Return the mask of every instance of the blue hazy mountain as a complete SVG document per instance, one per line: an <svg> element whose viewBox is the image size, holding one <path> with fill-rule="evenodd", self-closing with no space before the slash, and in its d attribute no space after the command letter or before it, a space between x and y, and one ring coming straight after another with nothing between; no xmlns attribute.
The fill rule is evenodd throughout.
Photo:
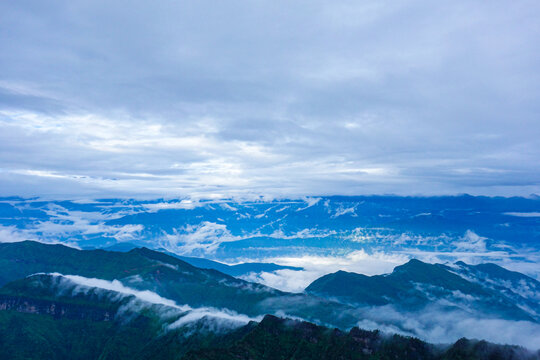
<svg viewBox="0 0 540 360"><path fill-rule="evenodd" d="M228 275L236 277L251 274L249 273L272 272L285 269L299 271L304 270L300 267L285 266L272 263L249 263L251 262L230 265L203 258L183 256L172 253L164 249L161 248L157 250L184 261L187 263L199 268L206 269L213 269ZM109 251L127 252L139 247L137 245L127 242L123 243L119 243L102 249Z"/></svg>
<svg viewBox="0 0 540 360"><path fill-rule="evenodd" d="M435 250L453 261L461 260L451 253L464 250L456 246L468 234L478 235L482 240L478 249L466 248L468 252L481 251L494 253L504 251L512 255L511 259L527 261L530 250L540 251L540 199L536 197L525 198L479 197L465 195L450 197L401 197L391 196L323 197L300 200L244 201L223 200L207 201L175 200L136 200L106 199L87 201L53 201L37 199L0 198L0 230L17 239L36 239L46 242L67 242L83 248L103 248L127 242L154 249L163 248L178 255L204 258L228 263L261 262L256 259L296 255L300 252L317 255L342 254L356 250L393 252L423 251L428 252Z"/></svg>
<svg viewBox="0 0 540 360"><path fill-rule="evenodd" d="M235 277L240 276L247 275L251 273L270 272L287 269L289 270L300 271L304 269L300 267L286 266L271 263L250 263L250 262L231 265L221 263L203 258L181 256L168 253L196 267L206 269L213 269Z"/></svg>

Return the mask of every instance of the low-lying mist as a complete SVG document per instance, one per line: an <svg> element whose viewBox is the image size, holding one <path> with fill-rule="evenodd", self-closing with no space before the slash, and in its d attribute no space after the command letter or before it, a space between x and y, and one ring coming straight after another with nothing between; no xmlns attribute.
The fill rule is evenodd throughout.
<svg viewBox="0 0 540 360"><path fill-rule="evenodd" d="M433 343L452 343L463 337L474 339L480 339L500 344L520 345L532 350L540 349L540 324L529 321L517 321L475 316L459 310L450 311L435 304L426 307L419 311L408 311L398 310L395 306L389 305L374 307L359 308L359 315L364 318L358 322L358 327L370 330L378 329L384 332L395 333L417 337L423 340Z"/></svg>
<svg viewBox="0 0 540 360"><path fill-rule="evenodd" d="M151 305L160 305L159 314L169 319L169 323L165 326L167 330L172 330L203 320L207 320L222 327L232 328L244 325L251 321L259 321L263 317L252 318L246 315L227 309L218 309L210 307L204 307L194 308L186 304L178 305L175 301L165 298L154 292L147 290L137 290L126 286L116 279L111 281L94 278L88 278L76 275L65 275L58 273L51 273L50 275L60 279L60 288L69 289L74 294L81 293L85 293L92 289L101 290L111 292L110 296L117 298L122 297L133 297L134 301L130 301L122 306L119 310L119 314L129 312L137 312ZM171 316L176 319L170 321Z"/></svg>

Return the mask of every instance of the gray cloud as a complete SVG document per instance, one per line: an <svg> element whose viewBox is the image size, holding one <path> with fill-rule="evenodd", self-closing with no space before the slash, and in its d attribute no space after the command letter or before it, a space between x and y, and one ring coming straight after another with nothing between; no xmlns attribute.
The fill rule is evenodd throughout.
<svg viewBox="0 0 540 360"><path fill-rule="evenodd" d="M527 194L540 191L538 118L540 30L537 20L540 6L531 0L510 6L503 1L435 3L425 1L393 2L252 2L163 2L150 6L142 2L62 1L46 5L36 1L19 1L0 4L0 127L0 182L3 194L42 195L148 195L152 194L231 195L248 192L279 195L379 193L422 194L468 192L478 194Z"/></svg>

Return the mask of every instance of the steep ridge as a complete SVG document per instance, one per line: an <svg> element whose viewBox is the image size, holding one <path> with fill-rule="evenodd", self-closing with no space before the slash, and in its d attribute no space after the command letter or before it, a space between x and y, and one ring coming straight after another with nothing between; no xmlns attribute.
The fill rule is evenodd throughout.
<svg viewBox="0 0 540 360"><path fill-rule="evenodd" d="M204 269L213 269L234 277L245 275L252 273L269 272L280 270L289 270L300 271L304 268L298 267L277 265L273 263L243 263L234 265L230 265L206 259L202 258L181 256L170 254L196 267Z"/></svg>
<svg viewBox="0 0 540 360"><path fill-rule="evenodd" d="M179 317L187 317L185 310L176 308L173 304L162 304L148 303L132 295L123 295L111 290L82 285L60 275L49 275L41 274L12 282L0 289L0 298L12 300L27 307L14 307L0 310L0 358L5 359L117 359L209 359L423 359L427 360L490 359L540 360L540 352L532 352L518 346L496 345L485 342L462 339L450 346L432 345L415 338L396 335L389 336L376 331L366 331L355 327L348 331L329 328L302 321L266 316L258 323L253 321L241 327L232 327L206 316L186 322L179 327L173 326ZM107 311L108 316L104 318L90 317L86 314L96 314L96 311Z"/></svg>
<svg viewBox="0 0 540 360"><path fill-rule="evenodd" d="M250 262L231 265L220 262L198 257L183 256L172 253L162 248L158 248L153 250L175 257L188 263L198 268L205 269L213 269L225 274L236 277L252 273L267 272L272 272L278 270L282 270L287 269L289 270L300 271L304 268L289 266L285 266L272 263L264 263ZM108 251L125 252L130 251L141 246L126 242L106 247L101 249Z"/></svg>
<svg viewBox="0 0 540 360"><path fill-rule="evenodd" d="M175 359L185 355L191 359L260 358L264 359L285 358L394 358L397 354L402 358L429 359L504 358L537 359L521 348L493 346L484 342L461 341L452 346L453 352L443 351L422 341L408 337L383 335L377 332L359 330L353 326L372 310L362 311L358 308L305 294L291 294L240 280L213 270L199 269L169 255L143 248L135 249L127 253L113 253L101 257L105 252L83 251L60 246L26 242L15 244L0 244L0 268L7 274L16 267L11 275L40 270L47 273L29 275L6 283L0 290L0 358L82 358L152 358ZM458 307L459 303L448 304L448 294L489 294L498 292L492 288L504 280L503 287L509 289L520 283L522 292L511 291L518 296L525 296L524 289L535 285L534 280L494 266L434 265L411 261L385 276L373 277L341 272L321 278L319 284L339 294L326 296L340 299L341 294L365 294L370 290L355 291L358 285L371 286L372 294L397 294L382 299L389 302L406 298L407 291L418 292L414 301L400 305L404 309L417 307L436 296L446 299L445 306ZM260 324L247 321L261 319L267 313L314 320L307 322L286 320L267 315ZM482 285L481 277L491 278L488 288ZM55 274L57 269L70 270L71 274ZM16 261L8 262L2 249ZM75 351L82 356L69 357L70 351ZM28 348L40 347L34 354ZM377 285L377 279L384 279L385 283ZM85 341L93 343L84 349Z"/></svg>
<svg viewBox="0 0 540 360"><path fill-rule="evenodd" d="M222 360L235 359L239 360L258 359L270 360L287 359L307 360L328 359L370 359L453 360L473 359L478 360L496 359L535 360L540 358L540 352L534 353L518 346L496 345L481 341L462 339L450 346L432 345L415 338L399 336L400 335L387 336L377 331L369 331L353 328L348 332L317 326L310 323L278 318L271 316L266 316L257 326L252 328L242 339L225 348L205 349L189 351L185 357L186 360Z"/></svg>
<svg viewBox="0 0 540 360"><path fill-rule="evenodd" d="M485 288L509 299L517 306L528 311L536 320L540 319L540 282L532 278L518 272L508 270L495 264L487 263L475 265L468 265L462 262L458 262L452 266L451 272L453 271L471 282L480 284Z"/></svg>
<svg viewBox="0 0 540 360"><path fill-rule="evenodd" d="M0 359L136 359L153 358L176 359L191 349L222 344L222 340L234 338L237 327L208 316L195 318L179 326L174 326L176 320L190 314L189 310L161 304L150 303L131 295L122 294L115 291L81 285L59 275L36 275L9 283L0 290Z"/></svg>
<svg viewBox="0 0 540 360"><path fill-rule="evenodd" d="M317 322L345 328L353 326L356 322L352 307L305 294L293 294L279 291L272 288L238 279L211 269L199 269L177 258L145 248L137 248L125 253L100 250L79 250L59 245L47 245L29 241L17 243L0 243L0 285L36 273L57 273L109 280L115 279L135 289L152 291L179 304L185 304L195 307L207 307L224 308L254 317L268 313L275 314L286 314Z"/></svg>
<svg viewBox="0 0 540 360"><path fill-rule="evenodd" d="M44 244L32 241L24 241L15 243L0 243L0 287L8 282L39 272L57 272L67 274L77 274L89 277L98 277L104 279L110 279L132 275L156 265L136 252L128 254L98 250L87 250L83 251L58 244L54 245Z"/></svg>
<svg viewBox="0 0 540 360"><path fill-rule="evenodd" d="M537 300L539 296L540 283L522 274L512 272L493 264L487 264L474 266L458 263L451 266L439 264L428 264L414 259L403 265L396 267L392 273L384 275L369 276L341 271L318 278L305 289L307 293L359 306L373 306L392 305L408 311L421 309L431 304L437 303L443 306L482 315L514 320L540 321L540 307Z"/></svg>

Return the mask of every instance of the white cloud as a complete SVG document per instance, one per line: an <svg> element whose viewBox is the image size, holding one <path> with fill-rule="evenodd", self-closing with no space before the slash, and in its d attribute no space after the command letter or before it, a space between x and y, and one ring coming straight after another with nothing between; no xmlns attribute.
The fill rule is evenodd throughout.
<svg viewBox="0 0 540 360"><path fill-rule="evenodd" d="M147 290L137 290L126 286L117 280L110 281L96 278L88 278L76 275L65 275L57 273L49 274L64 279L79 286L73 290L76 292L83 291L80 287L87 288L95 288L114 292L126 296L132 296L146 303L160 305L176 309L183 313L176 321L167 326L169 330L178 328L205 318L215 320L231 327L244 325L250 321L260 321L261 317L253 318L243 314L239 314L233 311L226 309L219 309L207 307L194 308L188 305L178 305L175 301L165 298L154 292Z"/></svg>
<svg viewBox="0 0 540 360"><path fill-rule="evenodd" d="M285 269L272 272L252 273L241 277L246 280L256 282L285 291L296 292L301 292L312 282L321 276L341 270L370 275L382 274L391 272L395 266L400 265L409 260L408 256L401 254L387 254L380 252L376 252L370 254L363 250L355 251L343 256L321 256L307 255L296 257L285 257L267 258L263 261L270 262L288 266L302 267L305 270L299 271Z"/></svg>
<svg viewBox="0 0 540 360"><path fill-rule="evenodd" d="M226 202L222 202L221 204L220 202L220 206L224 209L226 210L235 212L239 210L238 209L234 207L233 207L227 203Z"/></svg>
<svg viewBox="0 0 540 360"><path fill-rule="evenodd" d="M263 234L259 232L254 233L249 235L249 237L257 237L261 236L279 239L297 239L320 238L329 237L338 233L334 230L330 230L308 229L303 229L296 232L292 232L287 234L281 229L276 229L270 234Z"/></svg>
<svg viewBox="0 0 540 360"><path fill-rule="evenodd" d="M0 225L0 242L18 242L26 240L34 240L31 235L28 234L25 230L21 230L14 226L8 226Z"/></svg>
<svg viewBox="0 0 540 360"><path fill-rule="evenodd" d="M337 217L345 215L350 214L350 216L356 217L357 216L355 212L356 210L357 205L350 207L345 207L341 206L337 209L336 209L334 215L333 213L332 218L337 218Z"/></svg>
<svg viewBox="0 0 540 360"><path fill-rule="evenodd" d="M14 226L8 226L0 225L0 243L6 243L19 242L27 240L35 241L40 242L46 244L62 244L62 245L78 249L81 249L76 242L68 240L61 240L54 238L43 237L35 234L33 231L26 229L19 229Z"/></svg>
<svg viewBox="0 0 540 360"><path fill-rule="evenodd" d="M358 323L358 327L370 330L378 329L389 332L415 336L432 343L452 343L463 337L474 339L481 339L500 344L515 344L524 346L532 350L540 348L540 324L526 321L517 321L489 318L482 318L460 311L449 311L436 305L431 305L417 312L409 312L398 310L391 306L373 307L360 309L360 314L365 318Z"/></svg>
<svg viewBox="0 0 540 360"><path fill-rule="evenodd" d="M133 296L140 300L148 303L162 305L177 308L186 311L191 309L185 306L184 307L178 306L174 301L162 297L156 293L148 290L143 290L143 291L124 286L120 281L116 280L111 281L94 278L88 278L76 275L65 275L58 273L51 273L50 275L66 279L73 283L90 288L97 288L114 292L129 296Z"/></svg>
<svg viewBox="0 0 540 360"><path fill-rule="evenodd" d="M277 263L282 265L302 267L304 271L281 270L269 272L247 274L243 278L247 280L257 282L286 291L299 292L316 279L323 275L341 270L359 273L367 275L373 275L391 272L396 265L402 264L413 258L429 263L450 263L460 260L470 264L475 264L491 262L512 270L520 272L540 280L540 271L537 265L540 258L540 254L534 249L515 249L511 247L488 247L488 239L477 234L471 230L467 230L463 236L456 238L444 234L438 235L426 236L415 234L395 234L389 233L384 229L373 229L355 228L350 233L338 234L332 234L354 242L364 243L371 249L354 251L337 256L309 255L255 259L249 259L249 261L260 261ZM276 237L287 238L283 233ZM316 235L316 232L308 232L309 235ZM311 251L306 247L305 252Z"/></svg>
<svg viewBox="0 0 540 360"><path fill-rule="evenodd" d="M305 196L307 197L303 197L303 199L306 203L306 206L302 208L300 208L296 210L297 212L302 211L318 204L322 198L318 197L309 197ZM280 211L282 211L281 209Z"/></svg>
<svg viewBox="0 0 540 360"><path fill-rule="evenodd" d="M194 309L191 309L187 315L183 316L168 326L168 329L175 329L183 326L189 323L195 322L205 318L208 318L219 321L218 322L227 324L231 327L240 326L244 325L251 321L259 321L263 318L261 316L254 318L225 309L219 310L212 308L198 308Z"/></svg>
<svg viewBox="0 0 540 360"><path fill-rule="evenodd" d="M188 199L183 199L185 200L169 202L150 203L144 204L144 207L150 211L148 212L156 212L160 210L181 209L187 210L191 210L197 207L202 206L199 202Z"/></svg>
<svg viewBox="0 0 540 360"><path fill-rule="evenodd" d="M486 242L487 238L479 236L474 232L470 230L467 230L463 237L457 241L453 243L457 250L465 251L480 252L486 252Z"/></svg>
<svg viewBox="0 0 540 360"><path fill-rule="evenodd" d="M105 236L111 237L119 241L128 241L137 239L139 233L144 230L144 226L140 224L112 225L106 225L105 221L119 218L125 215L123 211L111 213L94 212L86 211L71 211L57 204L49 204L44 210L50 218L45 221L39 221L26 228L25 231L31 234L35 237L48 241L55 239L58 240L71 236L101 234Z"/></svg>
<svg viewBox="0 0 540 360"><path fill-rule="evenodd" d="M189 254L198 252L204 254L213 253L221 243L241 240L242 237L232 235L225 224L219 224L207 221L204 221L197 225L188 225L174 230L172 234L165 233L160 241L162 246L169 251L180 254Z"/></svg>
<svg viewBox="0 0 540 360"><path fill-rule="evenodd" d="M536 217L540 217L540 212L507 212L503 214L517 217L530 217L534 218Z"/></svg>
<svg viewBox="0 0 540 360"><path fill-rule="evenodd" d="M299 271L287 269L284 269L271 272L249 273L238 277L247 281L259 283L279 290L296 293L302 292L305 288L309 284L318 277L317 273L306 271Z"/></svg>

